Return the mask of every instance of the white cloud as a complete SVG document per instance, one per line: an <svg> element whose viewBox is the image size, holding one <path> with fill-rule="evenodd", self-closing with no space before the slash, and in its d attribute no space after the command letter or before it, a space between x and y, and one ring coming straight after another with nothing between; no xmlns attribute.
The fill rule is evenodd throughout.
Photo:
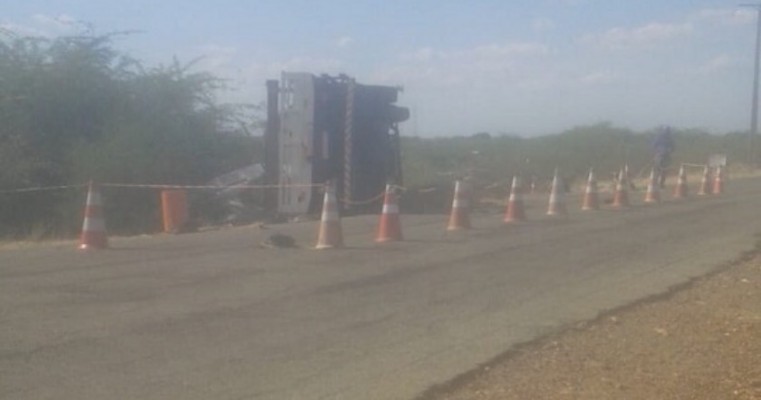
<svg viewBox="0 0 761 400"><path fill-rule="evenodd" d="M269 78L278 78L281 72L301 72L320 73L335 74L340 73L345 66L343 62L339 59L333 58L325 58L305 56L299 56L284 60L265 63L252 63L244 70L244 74L249 78L249 81L263 81Z"/></svg>
<svg viewBox="0 0 761 400"><path fill-rule="evenodd" d="M0 22L0 31L4 31L9 33L13 35L26 36L47 36L45 32L39 29L29 26L17 24L9 22Z"/></svg>
<svg viewBox="0 0 761 400"><path fill-rule="evenodd" d="M533 70L529 65L535 65L537 59L542 59L549 54L549 48L542 43L530 42L512 42L501 44L484 44L465 49L438 50L431 47L423 47L414 51L400 55L395 63L375 72L374 79L390 84L407 83L425 84L435 86L473 85L511 81L515 82L519 76L525 76Z"/></svg>
<svg viewBox="0 0 761 400"><path fill-rule="evenodd" d="M229 79L229 91L224 92L220 98L226 102L243 102L247 103L263 101L265 97L264 82L269 79L280 79L281 72L304 72L317 74L324 73L334 75L344 72L346 66L342 60L334 58L325 58L306 56L298 56L287 59L268 62L253 61L250 57L243 56L243 52L233 47L229 47L209 45L210 54L216 54L200 61L199 68L208 71L221 78Z"/></svg>
<svg viewBox="0 0 761 400"><path fill-rule="evenodd" d="M202 58L199 63L202 69L211 70L216 70L230 67L235 60L239 50L236 47L213 44L205 44L207 45L198 46L193 53L200 54Z"/></svg>
<svg viewBox="0 0 761 400"><path fill-rule="evenodd" d="M431 60L436 56L436 52L430 47L424 47L416 51L411 55L404 55L403 58L410 58L414 60L421 61L427 61Z"/></svg>
<svg viewBox="0 0 761 400"><path fill-rule="evenodd" d="M555 28L555 24L554 21L548 18L540 17L541 18L536 18L531 21L531 26L534 31L539 32L544 32L549 31Z"/></svg>
<svg viewBox="0 0 761 400"><path fill-rule="evenodd" d="M600 34L589 34L582 37L580 42L611 50L648 47L682 37L688 36L693 32L694 28L691 23L667 23L653 22L645 25L633 28L629 28L617 27Z"/></svg>
<svg viewBox="0 0 761 400"><path fill-rule="evenodd" d="M578 80L578 82L585 85L598 85L611 83L617 80L618 76L612 72L606 71L597 71L581 76Z"/></svg>
<svg viewBox="0 0 761 400"><path fill-rule="evenodd" d="M471 50L467 50L460 52L455 52L451 53L450 58L458 58L474 56L479 59L488 59L496 61L504 61L508 62L513 61L520 57L531 56L537 56L546 55L549 51L547 45L536 43L525 42L523 43L493 44L477 46Z"/></svg>
<svg viewBox="0 0 761 400"><path fill-rule="evenodd" d="M67 14L61 14L57 16L52 16L44 14L35 14L30 17L28 21L23 23L6 21L0 23L0 29L22 36L31 36L52 37L61 35L74 34L90 28L86 24Z"/></svg>
<svg viewBox="0 0 761 400"><path fill-rule="evenodd" d="M698 11L690 16L690 19L695 21L728 26L746 25L755 22L757 12L748 8L718 9L720 8L706 8Z"/></svg>
<svg viewBox="0 0 761 400"><path fill-rule="evenodd" d="M698 72L705 74L709 74L721 70L725 69L733 65L734 60L729 56L725 54L722 54L711 59L699 67Z"/></svg>
<svg viewBox="0 0 761 400"><path fill-rule="evenodd" d="M73 26L80 24L78 20L66 14L61 14L57 16L52 16L44 14L34 14L31 18L35 23L43 27L59 30L65 30L69 29Z"/></svg>
<svg viewBox="0 0 761 400"><path fill-rule="evenodd" d="M347 48L351 46L354 42L354 39L348 36L343 36L335 40L335 45L340 48Z"/></svg>

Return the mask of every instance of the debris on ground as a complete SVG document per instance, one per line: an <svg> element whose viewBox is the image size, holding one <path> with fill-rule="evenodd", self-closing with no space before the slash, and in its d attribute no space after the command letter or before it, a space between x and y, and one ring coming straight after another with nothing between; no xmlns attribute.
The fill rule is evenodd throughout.
<svg viewBox="0 0 761 400"><path fill-rule="evenodd" d="M262 246L270 248L296 248L296 240L292 236L281 234L276 233L268 236L268 238L261 243Z"/></svg>

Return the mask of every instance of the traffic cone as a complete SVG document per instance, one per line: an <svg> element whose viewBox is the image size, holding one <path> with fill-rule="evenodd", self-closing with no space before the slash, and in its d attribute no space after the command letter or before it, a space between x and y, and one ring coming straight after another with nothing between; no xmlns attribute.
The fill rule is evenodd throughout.
<svg viewBox="0 0 761 400"><path fill-rule="evenodd" d="M622 208L626 208L630 206L628 194L628 187L627 189L628 181L626 178L626 167L620 171L616 186L616 193L615 191L612 207L621 209Z"/></svg>
<svg viewBox="0 0 761 400"><path fill-rule="evenodd" d="M520 180L517 176L513 176L512 185L505 214L504 221L506 223L521 221L526 219L525 211L522 196L521 184Z"/></svg>
<svg viewBox="0 0 761 400"><path fill-rule="evenodd" d="M645 203L651 204L660 202L660 187L656 173L655 168L652 168L644 200Z"/></svg>
<svg viewBox="0 0 761 400"><path fill-rule="evenodd" d="M703 175L699 192L697 194L702 196L711 194L712 190L710 185L711 179L710 166L705 166Z"/></svg>
<svg viewBox="0 0 761 400"><path fill-rule="evenodd" d="M389 184L386 187L383 205L376 242L381 242L399 241L403 239L402 235L399 212L399 208L394 187L395 186Z"/></svg>
<svg viewBox="0 0 761 400"><path fill-rule="evenodd" d="M547 215L552 216L567 216L567 211L563 199L564 195L563 188L560 187L561 183L561 180L558 175L558 170L556 167L553 179L552 184Z"/></svg>
<svg viewBox="0 0 761 400"><path fill-rule="evenodd" d="M722 194L724 190L723 172L723 168L719 165L717 167L713 183L712 193L716 195Z"/></svg>
<svg viewBox="0 0 761 400"><path fill-rule="evenodd" d="M674 189L674 199L683 199L687 197L687 173L684 169L684 165L679 167L679 176L676 182L676 186Z"/></svg>
<svg viewBox="0 0 761 400"><path fill-rule="evenodd" d="M325 191L322 214L317 243L315 249L327 249L343 247L343 237L342 230L335 191L335 186L331 181L325 184Z"/></svg>
<svg viewBox="0 0 761 400"><path fill-rule="evenodd" d="M91 181L88 186L88 191L84 214L84 219L79 248L81 250L104 249L108 247L108 241L105 223L102 212L102 201L100 193L96 184Z"/></svg>
<svg viewBox="0 0 761 400"><path fill-rule="evenodd" d="M594 173L593 169L590 168L585 194L583 200L581 209L585 211L594 210L599 210L599 201L597 183Z"/></svg>
<svg viewBox="0 0 761 400"><path fill-rule="evenodd" d="M532 176L530 187L530 194L535 194L536 190L536 177L534 176Z"/></svg>
<svg viewBox="0 0 761 400"><path fill-rule="evenodd" d="M449 231L462 230L471 228L470 218L468 212L469 205L468 196L464 187L464 183L458 180L455 184L455 192L450 217L447 229Z"/></svg>

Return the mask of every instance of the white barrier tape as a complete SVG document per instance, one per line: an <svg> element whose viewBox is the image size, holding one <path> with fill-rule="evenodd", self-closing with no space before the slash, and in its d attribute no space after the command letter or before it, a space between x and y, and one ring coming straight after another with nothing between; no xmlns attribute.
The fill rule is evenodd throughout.
<svg viewBox="0 0 761 400"><path fill-rule="evenodd" d="M233 189L262 189L273 188L296 187L310 188L317 187L324 187L324 184L306 184L284 185L237 185L227 186L205 185L177 185L155 184L131 184L109 183L99 184L102 187L125 188L168 189L179 190L208 189L218 190Z"/></svg>
<svg viewBox="0 0 761 400"><path fill-rule="evenodd" d="M385 191L378 195L369 199L360 201L356 201L345 199L343 199L344 203L350 205L365 205L377 202L382 199L385 195Z"/></svg>
<svg viewBox="0 0 761 400"><path fill-rule="evenodd" d="M88 186L85 184L81 184L79 185L66 185L60 186L40 187L22 188L18 189L0 190L0 194L10 194L23 193L38 192L47 191L64 190L71 189L84 188Z"/></svg>

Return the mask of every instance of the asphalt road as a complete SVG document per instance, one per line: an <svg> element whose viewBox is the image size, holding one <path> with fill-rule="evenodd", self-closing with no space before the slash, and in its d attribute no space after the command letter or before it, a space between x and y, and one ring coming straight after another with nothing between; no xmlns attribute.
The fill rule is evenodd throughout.
<svg viewBox="0 0 761 400"><path fill-rule="evenodd" d="M112 250L78 253L73 242L0 249L0 399L409 399L492 358L520 343L668 288L709 271L754 247L761 201L761 179L732 181L723 196L697 197L650 206L637 204L642 193L633 194L635 205L626 211L575 212L579 199L569 198L570 217L561 221L544 216L546 198L529 201L528 222L504 227L498 214L473 215L474 229L464 233L445 234L446 216L403 216L405 242L387 245L372 243L377 217L344 218L347 249L320 252L308 248L315 241L316 223L309 222L272 226L264 230L252 226L176 236L112 238ZM303 248L284 250L260 248L256 244L275 231L293 235Z"/></svg>

